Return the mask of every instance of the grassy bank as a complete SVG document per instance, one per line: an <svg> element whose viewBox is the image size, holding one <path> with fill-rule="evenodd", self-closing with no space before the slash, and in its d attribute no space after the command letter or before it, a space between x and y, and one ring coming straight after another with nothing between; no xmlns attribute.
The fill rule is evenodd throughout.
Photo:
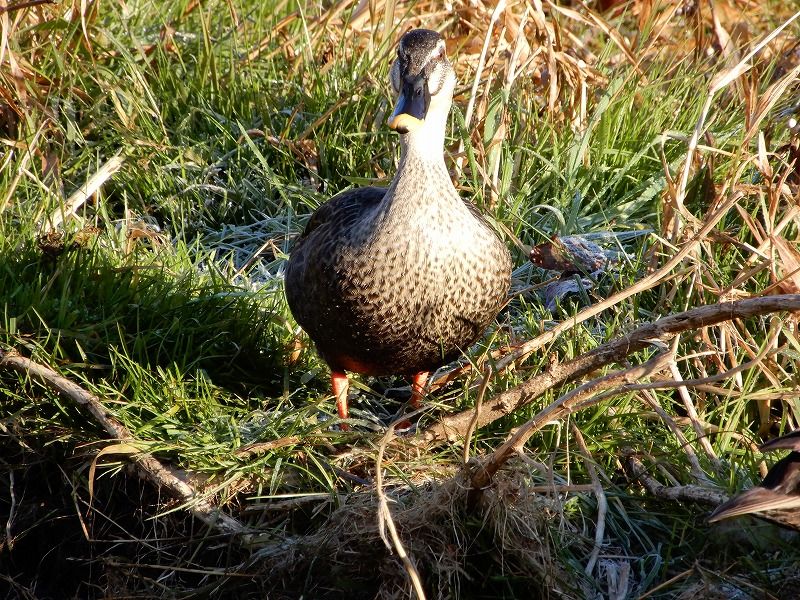
<svg viewBox="0 0 800 600"><path fill-rule="evenodd" d="M561 382L508 414L444 444L425 436L438 421L481 405L652 320L701 305L798 291L797 36L791 3L679 2L510 3L496 12L491 4L303 3L213 1L11 5L1 16L0 79L0 347L47 366L87 391L131 437L113 440L103 422L22 370L0 370L0 521L7 523L0 564L8 598L112 597L399 597L411 590L407 568L380 538L378 498L382 492L429 597L550 597L791 598L800 582L797 536L756 520L711 526L704 521L718 497L757 483L766 466L757 443L799 425L796 318L788 314L765 314L692 329L568 383ZM285 261L310 212L339 189L389 181L397 164L396 136L384 125L392 104L387 74L398 36L412 25L441 29L459 77L446 159L461 191L494 220L515 256L514 297L455 377L430 394L415 437L398 441L383 436L407 396L404 380L354 377L353 431L338 431L324 364L293 321L282 292ZM480 463L541 409L584 382L643 362L670 351L669 361L642 381L689 380L689 386L634 389L605 384L613 393L541 429L497 472L477 503L467 493L466 453ZM566 296L545 285L555 274L529 262L530 247L570 235L587 235L617 257ZM146 452L246 529L246 535L226 536L149 475L139 478L129 459ZM632 458L666 488L693 491L673 498L631 475ZM558 326L561 333L518 360L504 359ZM683 249L687 254L663 275L658 270ZM586 316L603 298L613 298L606 309ZM495 366L483 392L478 380Z"/></svg>

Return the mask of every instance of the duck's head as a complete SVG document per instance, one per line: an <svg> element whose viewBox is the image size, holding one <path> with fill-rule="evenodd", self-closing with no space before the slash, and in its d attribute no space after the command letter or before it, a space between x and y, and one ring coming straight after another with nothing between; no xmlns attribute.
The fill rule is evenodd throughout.
<svg viewBox="0 0 800 600"><path fill-rule="evenodd" d="M441 130L442 136L451 104L456 80L452 67L447 59L445 41L439 33L425 29L416 29L408 32L401 37L397 50L397 58L391 68L390 77L393 89L398 96L397 103L388 123L391 128L402 134L413 134L418 131L430 130L432 134Z"/></svg>

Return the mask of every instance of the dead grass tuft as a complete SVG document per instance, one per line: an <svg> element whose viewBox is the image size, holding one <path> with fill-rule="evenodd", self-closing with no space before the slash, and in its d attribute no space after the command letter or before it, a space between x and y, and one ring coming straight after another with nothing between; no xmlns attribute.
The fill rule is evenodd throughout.
<svg viewBox="0 0 800 600"><path fill-rule="evenodd" d="M564 542L579 552L588 545L563 516L562 498L531 492L531 475L521 462L504 472L476 506L468 506L468 481L463 474L443 483L432 483L413 489L402 487L390 492L392 516L404 545L424 580L428 599L481 596L480 590L498 585L544 598L577 597L582 592L574 588L575 580L560 567L559 556ZM373 493L361 493L348 496L346 504L333 512L324 524L308 535L298 537L259 552L259 558L264 560L264 573L270 576L277 592L318 597L340 597L344 590L354 598L403 598L412 593L410 581L400 559L388 549L382 538L376 514L377 504Z"/></svg>

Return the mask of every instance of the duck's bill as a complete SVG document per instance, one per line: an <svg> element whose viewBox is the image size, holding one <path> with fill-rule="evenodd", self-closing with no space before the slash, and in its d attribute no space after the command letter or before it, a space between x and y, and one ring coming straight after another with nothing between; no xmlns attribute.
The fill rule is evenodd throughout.
<svg viewBox="0 0 800 600"><path fill-rule="evenodd" d="M406 113L399 113L401 114L392 115L388 123L390 128L396 130L400 133L406 133L420 126L424 121Z"/></svg>
<svg viewBox="0 0 800 600"><path fill-rule="evenodd" d="M389 127L401 133L405 133L418 127L424 122L430 101L430 96L427 89L427 83L423 78L417 81L404 84L393 113L389 119Z"/></svg>

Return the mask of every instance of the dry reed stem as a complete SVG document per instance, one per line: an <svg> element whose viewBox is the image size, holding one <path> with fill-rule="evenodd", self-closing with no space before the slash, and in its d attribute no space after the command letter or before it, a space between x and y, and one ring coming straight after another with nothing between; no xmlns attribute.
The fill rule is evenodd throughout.
<svg viewBox="0 0 800 600"><path fill-rule="evenodd" d="M392 422L388 428L380 443L376 460L376 480L375 487L378 500L378 531L385 545L391 551L393 547L400 558L412 584L415 593L418 600L422 600L426 598L419 573L404 547L398 533L388 505L388 500L383 488L383 459L387 445L394 436L396 422ZM386 534L387 528L391 537L391 544Z"/></svg>
<svg viewBox="0 0 800 600"><path fill-rule="evenodd" d="M706 121L715 97L718 92L750 69L752 65L749 61L778 35L785 28L800 16L800 10L769 34L733 67L723 71L713 78L710 83L705 102L688 145L686 160L673 199L674 206L676 210L672 229L673 241L679 238L682 230L681 217L693 218L684 205L690 170L701 134L704 130ZM777 88L777 92L770 95L767 105L772 106L788 85L787 81L786 84L773 86L769 89ZM749 139L755 130L753 126L766 116L766 112L762 112L759 118L749 129L745 139ZM789 75L795 75L793 70ZM800 69L800 65L795 68ZM786 80L785 76L782 81Z"/></svg>
<svg viewBox="0 0 800 600"><path fill-rule="evenodd" d="M695 567L691 567L678 574L655 586L643 594L638 596L636 600L644 600L663 590L668 589L674 584L692 575L695 571ZM692 597L698 598L701 594L692 594Z"/></svg>
<svg viewBox="0 0 800 600"><path fill-rule="evenodd" d="M759 452L759 444L742 434L735 431L728 430L707 421L702 421L701 423L705 431L710 434L726 434L739 442L753 453ZM762 478L766 476L768 469L766 462L761 460L758 466L760 474ZM686 417L675 417L673 423L685 426L691 425ZM724 396L728 390L722 388L715 388L712 392ZM709 386L698 384L694 388L699 391L708 390ZM792 393L787 395L783 399L787 400L796 398L796 394ZM748 395L747 399L754 401L758 400L752 395ZM703 476L694 479L702 480Z"/></svg>
<svg viewBox="0 0 800 600"><path fill-rule="evenodd" d="M492 367L490 363L487 363L477 397L474 409L474 417L470 422L464 437L463 460L464 464L469 463L469 455L471 439L477 426L478 419L480 414L486 392L488 388L488 384L491 378Z"/></svg>
<svg viewBox="0 0 800 600"><path fill-rule="evenodd" d="M548 93L548 110L552 113L555 109L558 97L559 89L559 82L554 38L555 36L555 27L548 26L544 13L541 0L534 0L535 14L537 15L545 33L545 38L547 57L547 66L550 79Z"/></svg>
<svg viewBox="0 0 800 600"><path fill-rule="evenodd" d="M604 541L605 525L605 520L608 508L608 501L594 463L594 460L586 444L581 431L574 422L571 422L571 429L579 448L592 483L592 489L597 500L598 510L595 532L594 543L591 553L584 569L586 575L591 576L598 559Z"/></svg>
<svg viewBox="0 0 800 600"><path fill-rule="evenodd" d="M222 533L234 536L246 545L251 541L251 535L242 523L224 513L208 499L200 495L193 487L177 476L171 468L163 464L150 454L143 452L134 453L123 452L128 455L143 477L159 488L163 488L180 501L191 514L211 527ZM16 371L41 382L64 397L87 409L95 419L109 434L113 439L124 442L129 446L140 444L126 427L107 411L98 397L44 365L23 357L13 351L0 350L0 369L8 369Z"/></svg>
<svg viewBox="0 0 800 600"><path fill-rule="evenodd" d="M104 163L91 177L58 208L54 211L43 225L42 232L46 230L52 231L72 217L79 208L92 196L99 191L103 184L121 168L125 159L118 153Z"/></svg>
<svg viewBox="0 0 800 600"><path fill-rule="evenodd" d="M28 8L45 4L55 4L57 0L30 0L18 2L10 5L6 4L6 0L3 0L2 4L0 4L0 14L15 12ZM0 53L0 62L2 62L2 56Z"/></svg>
<svg viewBox="0 0 800 600"><path fill-rule="evenodd" d="M659 402L657 397L651 390L643 389L639 395L643 400L656 414L674 435L687 458L692 476L699 481L705 479L705 473L701 465L698 457L691 444L683 432L678 426L676 420L665 411Z"/></svg>
<svg viewBox="0 0 800 600"><path fill-rule="evenodd" d="M781 332L781 327L775 327L771 339L764 345L762 349L752 360L715 375L688 380L678 379L674 381L660 381L649 383L633 384L625 387L628 392L636 390L647 391L658 389L671 389L685 390L690 387L696 389L701 386L735 377L747 370L761 366L764 360L779 350L771 347ZM648 393L644 395L645 401L659 416L675 435L688 458L692 471L693 477L698 481L703 481L707 478L689 442L678 428L674 419L669 416L661 407L654 395ZM700 420L692 402L688 399L691 409L687 407L688 416L683 418L695 431L697 438L704 450L711 445L707 437L709 432L713 432L715 428L704 421ZM719 460L713 452L706 455L718 471L721 466ZM670 364L671 372L676 367L676 363L673 359ZM727 391L721 390L723 394Z"/></svg>
<svg viewBox="0 0 800 600"><path fill-rule="evenodd" d="M587 6L584 2L579 0L579 4L588 16L588 18L577 11L562 7L555 4L550 0L546 0L548 5L552 10L560 13L572 19L590 26L594 25L610 38L614 44L618 47L627 60L642 79L643 83L647 85L647 79L645 74L640 65L640 61L635 58L620 32Z"/></svg>
<svg viewBox="0 0 800 600"><path fill-rule="evenodd" d="M502 11L504 11L506 0L499 0L491 16L476 69L465 114L465 130L469 132L474 110L477 93L478 88L486 61L486 56L490 42L491 42L493 29ZM460 139L456 153L458 156L455 163L455 177L460 179L464 156L464 140Z"/></svg>
<svg viewBox="0 0 800 600"><path fill-rule="evenodd" d="M629 355L645 348L657 341L665 342L681 332L714 325L728 320L748 318L783 311L800 311L800 294L783 295L742 300L699 307L663 318L640 327L627 335L605 344L571 361L557 365L494 397L480 414L478 424L482 426L532 402L536 398L555 386L577 379L612 362L619 362ZM573 392L553 403L520 428L490 456L473 479L476 489L485 486L499 467L507 461L513 449L522 446L529 437L548 422L573 412L587 386L599 386L610 379L606 377L583 386L581 393ZM473 411L464 411L448 417L425 430L416 442L420 445L429 445L455 440L462 436L474 416ZM666 354L660 354L642 365L614 374L619 381L633 385L635 380L652 374L665 365Z"/></svg>
<svg viewBox="0 0 800 600"><path fill-rule="evenodd" d="M681 384L676 388L695 432L696 438L702 449L716 471L720 473L721 464L708 439L705 431L699 422L699 416L695 405L689 393L689 385L684 381L681 373L675 360L670 361L669 369L675 383ZM672 351L674 357L680 337L676 337L673 341L673 346Z"/></svg>
<svg viewBox="0 0 800 600"><path fill-rule="evenodd" d="M0 215L4 212L8 206L23 176L27 171L28 165L34 155L34 149L37 148L40 139L45 133L49 125L48 119L44 119L41 124L32 137L30 142L22 148L22 155L16 168L16 172L8 188L0 201ZM9 151L9 156L13 153Z"/></svg>
<svg viewBox="0 0 800 600"><path fill-rule="evenodd" d="M726 371L715 375L701 378L691 379L679 379L671 381L660 381L649 383L632 384L628 389L635 390L670 389L679 389L683 387L696 387L707 384L728 379L742 372L758 366L766 358L771 355L776 353L778 349L770 349L767 344L762 351L752 360L737 366ZM705 433L701 428L700 435L705 435ZM695 416L698 423L702 422ZM800 294L792 295L800 297ZM691 420L693 417L687 417Z"/></svg>

